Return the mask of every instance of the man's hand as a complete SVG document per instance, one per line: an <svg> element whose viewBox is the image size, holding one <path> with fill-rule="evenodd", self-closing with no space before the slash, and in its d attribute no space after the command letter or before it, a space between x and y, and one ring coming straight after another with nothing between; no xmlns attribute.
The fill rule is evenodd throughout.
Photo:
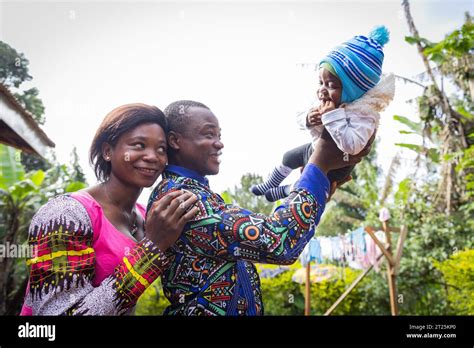
<svg viewBox="0 0 474 348"><path fill-rule="evenodd" d="M309 112L306 119L306 125L308 128L311 127L315 126L320 125L322 124L321 115L320 110L319 112L319 107L313 107Z"/></svg>
<svg viewBox="0 0 474 348"><path fill-rule="evenodd" d="M331 185L329 196L327 200L328 201L331 199L334 194L336 190L344 184L352 180L353 179L351 175L349 175L344 179L338 182L334 181Z"/></svg>
<svg viewBox="0 0 474 348"><path fill-rule="evenodd" d="M314 150L308 162L308 163L312 163L317 166L326 175L331 170L342 168L350 165L354 165L360 162L363 157L367 156L370 152L372 144L375 138L375 132L363 150L358 155L348 155L343 153L337 146L327 131L325 130L322 135L314 144Z"/></svg>

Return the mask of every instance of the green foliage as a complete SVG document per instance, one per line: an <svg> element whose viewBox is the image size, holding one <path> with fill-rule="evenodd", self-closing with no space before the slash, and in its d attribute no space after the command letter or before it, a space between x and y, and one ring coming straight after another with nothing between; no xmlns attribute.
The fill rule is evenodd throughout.
<svg viewBox="0 0 474 348"><path fill-rule="evenodd" d="M6 145L0 144L0 188L5 189L24 178L24 171L22 166L19 162L20 155L20 151Z"/></svg>
<svg viewBox="0 0 474 348"><path fill-rule="evenodd" d="M437 67L436 72L444 78L448 78L462 91L464 98L460 99L455 95L450 98L449 103L454 106L453 117L462 124L464 130L460 131L451 126L451 131L457 138L464 138L471 146L474 141L468 137L474 129L474 106L472 102L473 92L470 87L473 77L473 70L472 47L474 47L474 26L470 15L466 12L466 20L462 28L449 33L442 41L434 43L424 38L407 37L406 41L412 44L419 43L423 48L424 55ZM439 151L449 139L440 133L446 130L448 119L440 91L434 84L430 84L425 89L422 95L417 100L422 129L421 133L419 126L405 118L393 117L408 126L412 132L401 131L405 134L418 134L434 143L434 147L428 148L410 144L396 144L406 147L423 154L432 162L439 163L446 161L453 161L454 157L440 159ZM456 145L460 140L448 143L450 151L449 155L454 155L458 150L450 148ZM416 130L412 129L415 124Z"/></svg>
<svg viewBox="0 0 474 348"><path fill-rule="evenodd" d="M400 183L398 191L395 196L395 203L397 207L403 207L403 216L394 213L396 219L393 223L399 225L403 223L408 227L408 233L400 265L400 271L398 279L399 294L403 295L403 303L400 307L401 314L414 315L445 315L449 313L447 292L448 286L442 279L440 272L433 266L433 262L441 262L448 259L455 251L474 247L474 220L472 219L474 207L463 206L457 211L452 213L448 216L443 212L439 211L435 203L436 197L436 189L428 183L417 186L408 178Z"/></svg>
<svg viewBox="0 0 474 348"><path fill-rule="evenodd" d="M398 115L393 115L393 119L407 126L410 130L409 132L405 131L405 132L401 134L421 134L422 132L422 126L420 123L414 122L409 119L406 117Z"/></svg>
<svg viewBox="0 0 474 348"><path fill-rule="evenodd" d="M220 194L226 204L232 204L233 202L231 193L227 190L225 191Z"/></svg>
<svg viewBox="0 0 474 348"><path fill-rule="evenodd" d="M304 302L305 285L297 283L292 280L293 272L302 266L297 262L291 269L273 278L265 278L261 280L263 302L266 315L304 315ZM390 305L388 299L388 288L382 272L367 275L359 284L330 315L386 315L390 313ZM360 272L349 268L337 267L338 276L330 280L311 284L311 315L323 315L342 294L349 285L356 279Z"/></svg>
<svg viewBox="0 0 474 348"><path fill-rule="evenodd" d="M395 200L398 204L399 207L403 207L407 205L410 197L411 192L412 180L408 178L405 178L399 183L397 192L395 194Z"/></svg>
<svg viewBox="0 0 474 348"><path fill-rule="evenodd" d="M8 88L19 88L23 82L33 79L29 74L28 68L29 62L22 53L19 53L13 48L0 40L0 82ZM45 108L42 101L39 97L39 90L35 87L22 91L21 90L14 94L15 97L25 110L29 111L37 123L44 124L45 120L44 114ZM49 169L51 165L48 161L38 156L26 153L21 153L21 161L26 172Z"/></svg>
<svg viewBox="0 0 474 348"><path fill-rule="evenodd" d="M424 54L431 60L442 63L447 57L459 57L470 52L474 46L474 24L470 22L466 22L461 29L454 30L454 31L446 36L445 39L437 43L431 43L425 47Z"/></svg>
<svg viewBox="0 0 474 348"><path fill-rule="evenodd" d="M474 196L474 145L470 145L469 147L462 152L460 160L455 170L459 173L461 172L465 173L467 196L471 198Z"/></svg>
<svg viewBox="0 0 474 348"><path fill-rule="evenodd" d="M45 172L41 170L25 173L20 161L19 151L0 144L0 192L0 238L2 244L10 243L20 245L26 243L27 233L31 219L37 210L52 197L65 192L69 192L85 187L84 183L71 181L70 169L66 166L57 164ZM8 295L0 297L0 314L14 314L18 311L22 297L18 295L24 293L26 284L27 270L23 259L0 259L0 292Z"/></svg>
<svg viewBox="0 0 474 348"><path fill-rule="evenodd" d="M37 123L41 124L41 125L45 123L45 119L43 115L44 115L45 108L42 101L38 96L40 91L36 88L31 88L20 93L15 93L15 96L22 106L32 114Z"/></svg>
<svg viewBox="0 0 474 348"><path fill-rule="evenodd" d="M139 299L136 306L135 315L162 315L164 311L170 304L164 295L161 282L161 279L157 279L156 281L149 286Z"/></svg>
<svg viewBox="0 0 474 348"><path fill-rule="evenodd" d="M300 284L292 281L291 279L293 272L287 271L273 278L267 279L261 279L261 285L264 308L265 315L304 315L304 292L302 292Z"/></svg>
<svg viewBox="0 0 474 348"><path fill-rule="evenodd" d="M450 77L453 81L463 92L466 99L472 101L472 95L469 91L469 85L467 81L474 78L472 69L472 49L474 46L474 25L469 14L466 12L466 21L462 27L447 35L444 40L426 47L423 52L429 59L437 64L444 75Z"/></svg>
<svg viewBox="0 0 474 348"><path fill-rule="evenodd" d="M442 262L436 261L435 260L434 265L442 274L447 286L449 309L448 314L455 315L474 315L474 250L470 249L455 253L448 259Z"/></svg>
<svg viewBox="0 0 474 348"><path fill-rule="evenodd" d="M247 209L255 213L260 213L266 215L270 215L273 211L274 205L266 201L264 197L256 197L250 190L250 186L261 183L263 180L261 176L256 174L247 173L241 177L240 186L234 186L234 190L227 190L221 195L226 202L235 204L245 209Z"/></svg>
<svg viewBox="0 0 474 348"><path fill-rule="evenodd" d="M36 211L53 196L67 192L71 192L84 188L86 184L84 175L79 165L76 150L73 151L73 163L70 167L56 163L51 164L45 159L18 151L0 144L0 236L2 244L26 244L27 232L31 219ZM6 258L0 260L0 314L15 314L19 310L25 289L28 272L24 260L20 259L13 260ZM28 72L28 60L21 54L7 44L0 41L0 82L8 88L19 88L22 83L32 79ZM38 124L44 124L44 106L40 98L38 89L32 88L13 94L23 107L32 114Z"/></svg>
<svg viewBox="0 0 474 348"><path fill-rule="evenodd" d="M423 145L404 143L395 143L395 145L404 148L406 148L420 154L422 154L426 157L433 163L440 163L439 145L437 144L438 140L432 133L432 130L435 130L438 134L440 129L439 126L435 128L428 125L423 121L415 122L403 116L395 115L394 114L393 119L401 123L409 128L409 130L400 130L399 132L402 134L408 134L417 135L420 137L428 137L432 141L436 142L435 147L428 147L423 141ZM423 98L425 97L420 97L419 102ZM420 108L420 110L424 110L424 108Z"/></svg>
<svg viewBox="0 0 474 348"><path fill-rule="evenodd" d="M22 53L19 53L13 48L4 42L0 41L0 83L1 83L8 87L12 86L18 88L22 82L27 81L32 79L28 72L28 66L29 62Z"/></svg>
<svg viewBox="0 0 474 348"><path fill-rule="evenodd" d="M345 290L354 280L360 272L347 268L343 268L344 278L340 277L330 280L311 284L311 315L323 315L329 308L341 295ZM359 314L360 299L361 300L359 291L357 289L348 296L336 309L331 315L338 315ZM304 285L299 286L303 292L304 290Z"/></svg>
<svg viewBox="0 0 474 348"><path fill-rule="evenodd" d="M423 48L423 53L427 58L438 66L442 74L446 76L451 77L454 82L464 93L465 97L472 102L469 91L469 87L468 80L473 78L472 65L472 49L474 46L474 26L470 15L466 12L466 20L461 29L457 29L447 35L442 41L435 43L423 38L406 37L405 40L411 44L420 43Z"/></svg>
<svg viewBox="0 0 474 348"><path fill-rule="evenodd" d="M304 315L304 299L305 285L293 281L292 277L295 271L302 267L298 261L288 271L284 272L273 278L261 278L261 287L264 304L265 315ZM387 284L382 274L373 272L372 276L367 276L359 285L339 306L331 315L387 315L391 309L387 298L388 294ZM323 315L326 311L339 297L358 275L361 271L338 267L338 276L331 280L311 284L311 315ZM162 315L169 303L163 293L161 281L159 278L147 289L137 302L135 315ZM258 264L256 268L260 271L265 268L275 268L279 266Z"/></svg>
<svg viewBox="0 0 474 348"><path fill-rule="evenodd" d="M51 168L52 164L47 160L37 155L30 154L28 153L22 152L21 155L21 164L23 165L24 169L26 172L30 172L34 171L41 170L45 171Z"/></svg>
<svg viewBox="0 0 474 348"><path fill-rule="evenodd" d="M426 47L431 47L433 44L428 40L424 38L417 38L409 36L406 36L405 39L406 42L410 44L414 44L419 43L423 44Z"/></svg>
<svg viewBox="0 0 474 348"><path fill-rule="evenodd" d="M19 88L23 82L31 80L33 78L29 74L29 62L26 58L23 53L19 53L13 48L4 42L0 41L0 82L8 88ZM44 124L45 120L43 115L45 109L41 99L38 97L39 93L38 89L34 87L14 94L16 98L24 108L30 112L39 124Z"/></svg>
<svg viewBox="0 0 474 348"><path fill-rule="evenodd" d="M85 185L86 181L85 176L83 171L79 163L79 156L78 156L76 147L74 146L72 151L71 154L72 158L70 167L71 169L69 174L73 182L84 183ZM82 186L85 187L86 185ZM70 192L72 191L67 191Z"/></svg>

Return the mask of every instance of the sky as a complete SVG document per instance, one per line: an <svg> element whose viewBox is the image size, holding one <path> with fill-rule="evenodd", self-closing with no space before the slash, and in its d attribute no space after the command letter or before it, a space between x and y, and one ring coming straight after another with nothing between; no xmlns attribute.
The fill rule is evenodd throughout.
<svg viewBox="0 0 474 348"><path fill-rule="evenodd" d="M96 180L88 161L89 146L97 128L106 114L117 106L134 102L141 102L158 106L162 110L171 102L184 99L196 100L209 106L220 121L224 146L220 174L209 178L213 190L220 192L239 184L241 175L250 172L265 176L281 159L284 152L312 140L308 132L298 130L295 120L296 112L307 108L310 100L316 96L317 80L314 65L332 48L356 35L367 35L374 26L383 24L389 28L392 37L384 49L385 59L382 71L413 78L425 69L415 47L404 42L404 37L409 34L400 1L334 1L241 1L237 2L163 1L134 2L126 1L0 1L0 39L28 57L32 81L23 84L21 88L37 87L46 109L44 131L56 143L55 154L61 163L70 162L72 147L76 147L89 184L94 184ZM463 25L465 10L474 13L474 2L465 0L411 0L411 12L420 35L432 41L442 40L446 34ZM397 81L395 99L382 115L378 135L378 163L385 173L394 155L400 150L394 143L419 141L412 136L400 134L401 125L393 119L393 115L404 115L416 121L416 109L406 101L422 93L421 87ZM412 156L408 150L401 154L408 167ZM139 200L145 202L150 191L145 190ZM287 181L296 179L295 173Z"/></svg>

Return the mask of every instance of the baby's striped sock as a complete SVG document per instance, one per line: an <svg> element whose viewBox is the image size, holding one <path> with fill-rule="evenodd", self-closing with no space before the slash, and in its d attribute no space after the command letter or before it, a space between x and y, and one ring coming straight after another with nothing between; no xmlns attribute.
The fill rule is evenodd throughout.
<svg viewBox="0 0 474 348"><path fill-rule="evenodd" d="M280 186L273 188L269 189L265 194L266 199L271 202L275 202L276 201L287 197L290 193L290 185L283 185L285 186Z"/></svg>
<svg viewBox="0 0 474 348"><path fill-rule="evenodd" d="M286 177L291 173L292 169L282 164L282 165L275 167L269 177L264 183L252 186L251 189L252 193L258 196L263 195L271 188L277 188Z"/></svg>

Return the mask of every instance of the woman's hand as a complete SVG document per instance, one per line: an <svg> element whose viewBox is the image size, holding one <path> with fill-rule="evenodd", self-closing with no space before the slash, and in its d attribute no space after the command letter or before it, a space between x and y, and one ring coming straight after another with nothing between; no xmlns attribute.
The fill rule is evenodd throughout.
<svg viewBox="0 0 474 348"><path fill-rule="evenodd" d="M200 209L193 205L198 200L197 196L187 191L182 190L169 193L159 200L154 202L152 206L148 212L145 227L145 233L146 237L153 241L162 251L166 251L169 247L173 245L180 236L185 224L194 218Z"/></svg>
<svg viewBox="0 0 474 348"><path fill-rule="evenodd" d="M349 155L344 153L339 149L329 133L325 129L321 136L314 144L314 150L308 162L315 165L326 175L331 170L337 169L352 165L359 163L362 159L370 153L372 144L375 138L375 132L368 142L364 149L358 155Z"/></svg>

